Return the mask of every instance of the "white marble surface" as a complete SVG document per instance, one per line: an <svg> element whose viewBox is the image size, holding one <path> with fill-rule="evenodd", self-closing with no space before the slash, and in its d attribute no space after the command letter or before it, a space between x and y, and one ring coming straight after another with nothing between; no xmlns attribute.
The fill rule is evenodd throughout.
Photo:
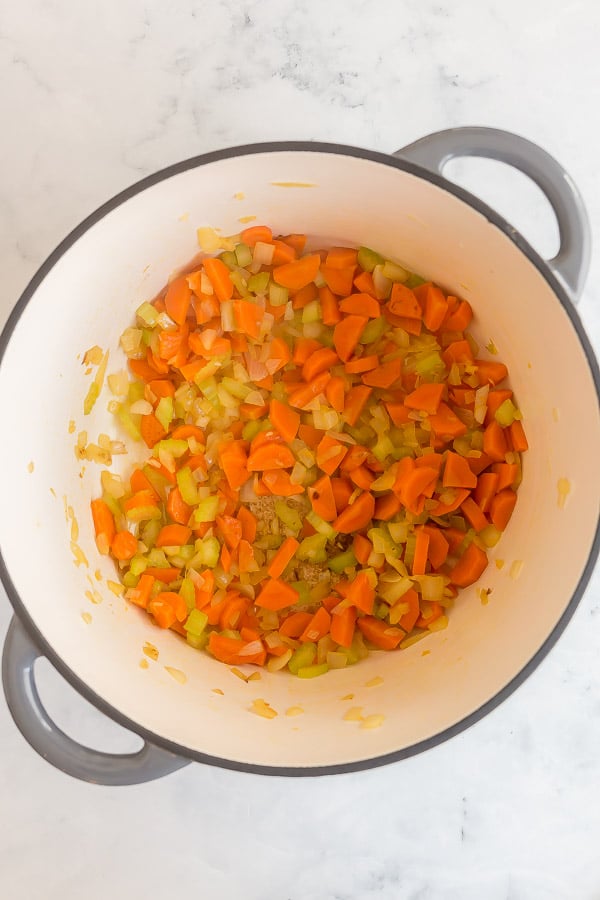
<svg viewBox="0 0 600 900"><path fill-rule="evenodd" d="M207 150L266 139L317 138L391 151L430 131L461 124L490 124L516 131L543 145L567 167L585 195L594 229L600 231L599 120L600 97L599 8L593 0L481 0L395 0L354 0L298 3L293 0L232 0L89 4L63 0L32 0L3 6L0 22L0 173L0 323L44 257L81 218L121 188L164 165ZM370 772L311 780L269 779L192 765L162 781L141 787L105 789L79 783L50 768L27 747L0 701L0 895L4 900L204 897L213 900L539 900L590 900L600 897L600 655L597 651L600 575L597 571L576 615L557 647L522 688L483 722L441 747L413 759ZM556 228L540 195L520 178L483 164L456 165L451 172L499 208L547 254L556 246ZM42 690L51 710L70 733L105 749L131 747L132 740L73 695L50 670L42 671ZM600 256L596 254L580 310L595 347L600 350ZM3 593L0 597L0 639L11 615Z"/></svg>

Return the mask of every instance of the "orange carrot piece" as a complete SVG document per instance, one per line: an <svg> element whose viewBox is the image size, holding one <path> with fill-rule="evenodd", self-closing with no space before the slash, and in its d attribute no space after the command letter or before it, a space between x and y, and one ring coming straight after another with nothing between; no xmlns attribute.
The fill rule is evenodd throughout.
<svg viewBox="0 0 600 900"><path fill-rule="evenodd" d="M236 489L240 487L248 480L249 474L247 466L248 459L245 448L245 442L239 441L231 441L220 445L218 452L220 465L231 488Z"/></svg>
<svg viewBox="0 0 600 900"><path fill-rule="evenodd" d="M293 558L299 546L299 542L294 537L287 537L280 546L270 563L267 572L271 578L279 578L283 573L286 567Z"/></svg>
<svg viewBox="0 0 600 900"><path fill-rule="evenodd" d="M483 451L495 462L504 462L508 448L504 430L494 418L484 430L483 441Z"/></svg>
<svg viewBox="0 0 600 900"><path fill-rule="evenodd" d="M356 621L359 629L367 640L377 647L383 650L394 650L405 636L405 632L399 627L391 626L385 622L370 615L361 617Z"/></svg>
<svg viewBox="0 0 600 900"><path fill-rule="evenodd" d="M362 380L365 385L386 389L391 388L393 384L401 378L402 374L402 358L394 359L382 364L376 369L362 376Z"/></svg>
<svg viewBox="0 0 600 900"><path fill-rule="evenodd" d="M517 493L510 488L505 488L494 496L490 505L490 518L495 527L502 531L505 529L511 517L515 507L517 499Z"/></svg>
<svg viewBox="0 0 600 900"><path fill-rule="evenodd" d="M444 563L447 557L449 550L449 544L444 535L443 530L434 525L425 525L421 528L429 537L428 557L434 570L440 568Z"/></svg>
<svg viewBox="0 0 600 900"><path fill-rule="evenodd" d="M422 628L427 628L443 614L444 610L440 603L434 601L430 605L429 615L426 616L421 613L416 623L417 627Z"/></svg>
<svg viewBox="0 0 600 900"><path fill-rule="evenodd" d="M90 505L95 532L96 544L99 551L102 555L107 555L115 536L116 530L114 518L112 513L107 504L102 499L98 499L92 500Z"/></svg>
<svg viewBox="0 0 600 900"><path fill-rule="evenodd" d="M477 479L477 485L473 493L473 498L484 514L488 511L492 500L498 489L499 475L494 472L483 472Z"/></svg>
<svg viewBox="0 0 600 900"><path fill-rule="evenodd" d="M334 410L341 413L344 409L345 395L345 383L343 377L335 376L328 381L325 387L325 394L326 398Z"/></svg>
<svg viewBox="0 0 600 900"><path fill-rule="evenodd" d="M435 415L438 411L439 407L444 391L444 385L440 383L424 383L405 397L404 404L407 408L424 411L430 415Z"/></svg>
<svg viewBox="0 0 600 900"><path fill-rule="evenodd" d="M451 582L459 587L466 587L477 581L484 571L488 564L488 558L486 552L481 549L472 541L469 545L450 573Z"/></svg>
<svg viewBox="0 0 600 900"><path fill-rule="evenodd" d="M348 452L348 448L339 441L334 438L324 435L317 447L317 464L320 469L328 475L332 475L345 457Z"/></svg>
<svg viewBox="0 0 600 900"><path fill-rule="evenodd" d="M261 643L261 649L253 653L248 651L256 642L246 642L241 639L228 637L217 633L216 631L211 631L207 647L210 653L217 659L229 665L242 665L247 664L264 665L266 658L266 651Z"/></svg>
<svg viewBox="0 0 600 900"><path fill-rule="evenodd" d="M238 518L228 515L216 516L215 522L218 531L230 550L234 551L242 538L242 525Z"/></svg>
<svg viewBox="0 0 600 900"><path fill-rule="evenodd" d="M315 450L325 433L323 430L317 429L312 426L301 423L298 430L298 437L310 448Z"/></svg>
<svg viewBox="0 0 600 900"><path fill-rule="evenodd" d="M398 427L411 421L409 414L410 410L402 403L397 403L387 402L385 406L394 424Z"/></svg>
<svg viewBox="0 0 600 900"><path fill-rule="evenodd" d="M191 424L185 424L180 426L179 426L172 431L170 436L175 439L182 440L186 440L193 437L199 444L205 444L206 440L204 431L198 426Z"/></svg>
<svg viewBox="0 0 600 900"><path fill-rule="evenodd" d="M312 619L311 613L303 612L295 612L287 616L281 624L279 628L279 634L283 636L296 639L300 637L307 625Z"/></svg>
<svg viewBox="0 0 600 900"><path fill-rule="evenodd" d="M345 396L345 401L343 414L346 421L350 426L354 426L358 420L372 392L372 388L365 385L358 385L349 389Z"/></svg>
<svg viewBox="0 0 600 900"><path fill-rule="evenodd" d="M293 483L288 472L280 470L269 470L264 472L261 481L269 493L278 496L294 496L304 493L304 488L302 485Z"/></svg>
<svg viewBox="0 0 600 900"><path fill-rule="evenodd" d="M148 382L155 380L157 374L154 368L151 367L145 359L128 359L128 366L134 375L141 380Z"/></svg>
<svg viewBox="0 0 600 900"><path fill-rule="evenodd" d="M230 597L225 604L220 612L218 625L221 630L234 630L238 628L240 622L249 606L249 598L243 597L238 595Z"/></svg>
<svg viewBox="0 0 600 900"><path fill-rule="evenodd" d="M149 491L154 495L155 503L158 503L159 498L154 487L143 471L137 467L133 471L130 477L130 483L131 491L134 493L144 490Z"/></svg>
<svg viewBox="0 0 600 900"><path fill-rule="evenodd" d="M169 283L164 300L166 312L174 322L181 325L185 322L190 304L191 300L191 291L186 276L180 276Z"/></svg>
<svg viewBox="0 0 600 900"><path fill-rule="evenodd" d="M247 573L253 570L253 568L257 568L255 561L254 550L251 544L246 539L241 539L238 548L238 565L240 573Z"/></svg>
<svg viewBox="0 0 600 900"><path fill-rule="evenodd" d="M306 234L294 233L286 235L279 235L278 239L294 249L299 256L304 250L306 244L307 238Z"/></svg>
<svg viewBox="0 0 600 900"><path fill-rule="evenodd" d="M187 544L192 532L189 527L179 524L170 524L162 527L156 540L156 547L173 546L181 546Z"/></svg>
<svg viewBox="0 0 600 900"><path fill-rule="evenodd" d="M338 516L347 507L350 498L354 490L352 483L348 479L339 477L341 478L332 478L331 481L332 489L336 505L336 509Z"/></svg>
<svg viewBox="0 0 600 900"><path fill-rule="evenodd" d="M459 508L464 501L469 496L470 491L466 489L455 489L455 496L453 502L444 503L438 500L437 505L430 510L430 514L436 516L442 516L454 511Z"/></svg>
<svg viewBox="0 0 600 900"><path fill-rule="evenodd" d="M322 348L322 344L317 340L310 338L298 338L295 343L292 357L292 361L298 366L302 366L312 354Z"/></svg>
<svg viewBox="0 0 600 900"><path fill-rule="evenodd" d="M475 457L467 457L467 461L473 473L478 476L479 475L492 464L492 459L486 454L479 450L481 456Z"/></svg>
<svg viewBox="0 0 600 900"><path fill-rule="evenodd" d="M403 614L398 623L399 627L407 633L412 631L420 615L419 597L416 591L411 588L403 594L398 602L400 604L408 604L409 610Z"/></svg>
<svg viewBox="0 0 600 900"><path fill-rule="evenodd" d="M454 308L445 319L443 323L444 331L453 332L463 332L469 325L473 316L473 311L467 300L460 300Z"/></svg>
<svg viewBox="0 0 600 900"><path fill-rule="evenodd" d="M324 346L322 349L318 350L307 359L302 368L302 376L306 382L310 382L322 373L329 370L340 362L338 355L335 351Z"/></svg>
<svg viewBox="0 0 600 900"><path fill-rule="evenodd" d="M286 404L274 398L270 402L269 414L272 425L279 433L285 441L290 442L296 437L301 420L300 414Z"/></svg>
<svg viewBox="0 0 600 900"><path fill-rule="evenodd" d="M513 397L513 392L508 389L492 389L488 391L487 400L487 406L485 422L486 425L490 423L494 417L496 411L504 401Z"/></svg>
<svg viewBox="0 0 600 900"><path fill-rule="evenodd" d="M304 642L309 641L316 642L329 633L331 622L331 615L324 606L321 606L314 614L309 622L300 636L299 641Z"/></svg>
<svg viewBox="0 0 600 900"><path fill-rule="evenodd" d="M374 518L384 521L389 521L394 515L400 511L402 505L400 499L392 492L376 498L375 505Z"/></svg>
<svg viewBox="0 0 600 900"><path fill-rule="evenodd" d="M514 452L525 452L529 446L521 420L515 420L509 427L510 438Z"/></svg>
<svg viewBox="0 0 600 900"><path fill-rule="evenodd" d="M257 304L244 300L233 300L233 307L234 317L238 330L246 334L255 339L259 338L261 326L263 318L263 311Z"/></svg>
<svg viewBox="0 0 600 900"><path fill-rule="evenodd" d="M473 353L469 343L466 339L451 342L442 354L442 358L447 368L451 367L453 363L462 364L469 364L473 363Z"/></svg>
<svg viewBox="0 0 600 900"><path fill-rule="evenodd" d="M252 450L248 458L247 467L249 472L288 468L291 468L295 463L295 458L292 452L287 446L272 441Z"/></svg>
<svg viewBox="0 0 600 900"><path fill-rule="evenodd" d="M368 614L372 613L374 605L375 595L375 591L370 582L366 572L360 570L351 583L347 591L345 599L351 604L363 613Z"/></svg>
<svg viewBox="0 0 600 900"><path fill-rule="evenodd" d="M342 318L337 299L329 287L326 285L321 287L318 291L322 314L322 320L325 325L334 325L339 322Z"/></svg>
<svg viewBox="0 0 600 900"><path fill-rule="evenodd" d="M178 593L171 591L167 591L163 592L159 592L149 603L148 608L150 611L150 604L155 602L160 603L168 603L172 608L175 614L176 620L179 622L184 622L188 615L188 611L186 603L183 597Z"/></svg>
<svg viewBox="0 0 600 900"><path fill-rule="evenodd" d="M277 266L281 266L289 263L293 261L297 258L297 253L294 247L290 246L287 242L276 239L272 240L275 248L273 255L272 265Z"/></svg>
<svg viewBox="0 0 600 900"><path fill-rule="evenodd" d="M425 289L425 296L423 320L426 326L430 331L435 332L439 329L447 315L448 311L448 302L440 288L433 284L422 285Z"/></svg>
<svg viewBox="0 0 600 900"><path fill-rule="evenodd" d="M365 293L354 293L345 298L340 302L339 307L340 311L346 314L352 314L362 316L366 316L369 318L379 318L381 315L381 308L378 300Z"/></svg>
<svg viewBox="0 0 600 900"><path fill-rule="evenodd" d="M499 492L508 487L514 487L518 474L518 468L517 464L510 464L502 462L504 463L494 463L492 466L492 472L498 474L498 483L496 487L496 492Z"/></svg>
<svg viewBox="0 0 600 900"><path fill-rule="evenodd" d="M153 586L155 582L154 576L145 571L140 577L135 588L131 588L127 593L127 599L136 605L144 609L147 608Z"/></svg>
<svg viewBox="0 0 600 900"><path fill-rule="evenodd" d="M367 448L357 444L351 446L340 467L342 472L349 472L363 465L369 456L369 452L368 448Z"/></svg>
<svg viewBox="0 0 600 900"><path fill-rule="evenodd" d="M311 281L308 285L293 294L292 305L293 309L302 309L313 300L317 298L318 292L315 284Z"/></svg>
<svg viewBox="0 0 600 900"><path fill-rule="evenodd" d="M429 416L429 421L432 431L439 437L447 440L464 435L468 431L467 427L456 415L447 404L442 401L439 406L438 411L435 415Z"/></svg>
<svg viewBox="0 0 600 900"><path fill-rule="evenodd" d="M354 468L349 472L349 476L354 485L361 488L363 490L370 490L371 485L375 479L375 477L366 466L361 465Z"/></svg>
<svg viewBox="0 0 600 900"><path fill-rule="evenodd" d="M143 439L147 446L151 449L158 441L163 439L167 433L162 425L153 413L141 416L140 425L140 431Z"/></svg>
<svg viewBox="0 0 600 900"><path fill-rule="evenodd" d="M375 500L371 493L367 492L363 492L352 504L347 506L334 521L333 526L336 531L347 534L362 530L367 527L373 517L375 506Z"/></svg>
<svg viewBox="0 0 600 900"><path fill-rule="evenodd" d="M257 242L269 244L273 242L273 236L271 228L265 225L254 225L242 230L240 237L241 242L246 244L251 247L254 247Z"/></svg>
<svg viewBox="0 0 600 900"><path fill-rule="evenodd" d="M361 336L368 322L368 318L361 315L348 315L334 326L333 337L334 345L339 357L342 361L347 362L353 354Z"/></svg>
<svg viewBox="0 0 600 900"><path fill-rule="evenodd" d="M169 493L166 506L168 515L176 523L187 525L193 510L183 499L180 491L178 487L173 487Z"/></svg>
<svg viewBox="0 0 600 900"><path fill-rule="evenodd" d="M331 480L328 475L325 475L308 487L308 494L314 512L324 520L330 522L334 520L337 516L337 510Z"/></svg>
<svg viewBox="0 0 600 900"><path fill-rule="evenodd" d="M356 267L353 265L341 268L333 267L326 264L321 266L321 273L327 285L333 293L339 296L345 297L351 294L353 285L353 280Z"/></svg>
<svg viewBox="0 0 600 900"><path fill-rule="evenodd" d="M508 369L503 363L486 360L476 359L472 361L477 367L477 373L481 385L489 384L491 386L495 387L508 377Z"/></svg>
<svg viewBox="0 0 600 900"><path fill-rule="evenodd" d="M234 289L229 270L222 260L216 258L208 257L203 262L205 272L211 283L215 294L220 302L228 301L232 298Z"/></svg>
<svg viewBox="0 0 600 900"><path fill-rule="evenodd" d="M442 484L444 488L449 487L464 488L471 489L477 487L477 478L473 473L468 463L467 459L452 451L448 451L445 458L445 464Z"/></svg>
<svg viewBox="0 0 600 900"><path fill-rule="evenodd" d="M309 404L325 390L327 384L331 377L329 371L322 372L309 382L293 391L288 398L288 403L292 406L302 409Z"/></svg>
<svg viewBox="0 0 600 900"><path fill-rule="evenodd" d="M294 605L297 601L299 596L298 591L289 585L278 579L271 579L264 582L260 592L255 601L255 605L259 607L275 611Z"/></svg>
<svg viewBox="0 0 600 900"><path fill-rule="evenodd" d="M159 581L168 584L182 576L181 570L176 568L151 567L149 566L144 570L144 574L151 576Z"/></svg>
<svg viewBox="0 0 600 900"><path fill-rule="evenodd" d="M340 646L347 648L351 646L354 635L357 615L357 609L353 606L343 608L339 613L333 613L331 617L330 633L333 640Z"/></svg>
<svg viewBox="0 0 600 900"><path fill-rule="evenodd" d="M229 573L231 569L231 566L234 560L233 555L227 545L224 542L221 547L221 551L219 559L221 567L225 573Z"/></svg>
<svg viewBox="0 0 600 900"><path fill-rule="evenodd" d="M351 358L345 365L345 371L349 374L359 374L371 371L379 366L379 359L377 355L371 355L367 356Z"/></svg>
<svg viewBox="0 0 600 900"><path fill-rule="evenodd" d="M413 319L421 319L423 315L421 307L412 289L408 288L403 283L395 282L392 287L390 299L387 304L387 308L392 315Z"/></svg>
<svg viewBox="0 0 600 900"><path fill-rule="evenodd" d="M467 497L461 505L461 509L467 519L474 529L478 532L485 528L489 523L486 517L478 505L472 497Z"/></svg>
<svg viewBox="0 0 600 900"><path fill-rule="evenodd" d="M358 252L355 248L345 247L331 247L327 254L325 263L328 267L342 269L356 266Z"/></svg>
<svg viewBox="0 0 600 900"><path fill-rule="evenodd" d="M417 468L425 467L426 468L435 469L440 475L444 459L444 455L433 452L435 453L427 453L422 456L415 459L414 463Z"/></svg>
<svg viewBox="0 0 600 900"><path fill-rule="evenodd" d="M280 266L275 267L272 274L275 282L291 290L299 290L311 282L316 278L321 262L319 254L312 254L301 258Z"/></svg>
<svg viewBox="0 0 600 900"><path fill-rule="evenodd" d="M370 540L361 534L356 534L353 540L353 544L352 548L358 563L363 566L367 565L369 557L373 549L373 546Z"/></svg>
<svg viewBox="0 0 600 900"><path fill-rule="evenodd" d="M368 294L376 299L376 294L371 273L361 271L354 279L353 284L359 292Z"/></svg>

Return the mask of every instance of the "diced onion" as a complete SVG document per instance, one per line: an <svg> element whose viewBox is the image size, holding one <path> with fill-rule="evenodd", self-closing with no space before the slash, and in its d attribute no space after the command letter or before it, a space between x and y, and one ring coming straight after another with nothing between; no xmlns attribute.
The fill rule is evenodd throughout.
<svg viewBox="0 0 600 900"><path fill-rule="evenodd" d="M253 258L253 266L271 265L275 250L275 245L259 241L257 241L254 247Z"/></svg>

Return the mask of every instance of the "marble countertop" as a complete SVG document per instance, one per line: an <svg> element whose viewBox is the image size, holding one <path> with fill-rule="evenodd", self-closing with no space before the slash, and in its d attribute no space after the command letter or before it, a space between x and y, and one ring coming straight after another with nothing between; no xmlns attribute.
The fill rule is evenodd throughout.
<svg viewBox="0 0 600 900"><path fill-rule="evenodd" d="M600 231L600 171L598 164L600 89L600 7L589 0L482 0L329 1L261 0L161 3L151 0L92 5L64 0L33 0L5 6L0 27L1 114L0 261L3 278L0 324L41 262L70 229L109 196L162 166L205 151L259 140L320 139L391 151L431 131L460 124L491 125L515 131L542 145L564 164L585 196L594 230ZM110 789L81 784L51 768L25 744L0 700L0 896L6 900L103 900L107 897L245 900L589 900L600 897L600 655L597 651L600 575L598 568L578 611L556 648L522 687L486 719L444 745L412 759L362 774L286 781L192 765L161 781L138 787ZM522 176L482 163L456 164L447 172L497 207L547 256L556 250L556 227L545 201ZM103 749L130 749L133 739L86 704L47 666L39 667L43 696L57 721L73 735ZM579 311L597 352L600 348L600 256L596 253ZM0 642L10 619L10 606L0 593Z"/></svg>

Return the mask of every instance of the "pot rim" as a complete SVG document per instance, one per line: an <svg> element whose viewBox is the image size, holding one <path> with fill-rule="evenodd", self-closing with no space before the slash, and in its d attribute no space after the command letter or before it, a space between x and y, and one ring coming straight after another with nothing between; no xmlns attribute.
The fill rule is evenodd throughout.
<svg viewBox="0 0 600 900"><path fill-rule="evenodd" d="M367 160L401 170L434 184L472 207L503 233L528 259L545 279L570 319L586 358L600 403L600 370L592 346L568 293L543 259L514 227L479 198L440 175L397 156L343 144L306 141L282 141L245 144L197 155L163 168L122 190L92 212L61 241L34 274L12 310L0 336L0 367L11 337L25 308L46 276L73 244L94 225L123 203L156 184L188 170L226 159L267 153L288 152L328 153ZM390 753L352 762L321 766L274 766L249 763L213 756L186 747L154 733L123 714L97 693L69 668L36 626L12 581L0 548L0 579L15 613L32 639L55 668L75 690L111 719L148 742L191 760L226 769L257 774L287 776L312 776L349 773L377 767L408 758L430 749L461 733L485 717L511 695L534 671L553 647L571 619L584 594L600 551L600 524L599 520L586 564L568 605L541 647L508 683L477 709L453 725L426 739Z"/></svg>

